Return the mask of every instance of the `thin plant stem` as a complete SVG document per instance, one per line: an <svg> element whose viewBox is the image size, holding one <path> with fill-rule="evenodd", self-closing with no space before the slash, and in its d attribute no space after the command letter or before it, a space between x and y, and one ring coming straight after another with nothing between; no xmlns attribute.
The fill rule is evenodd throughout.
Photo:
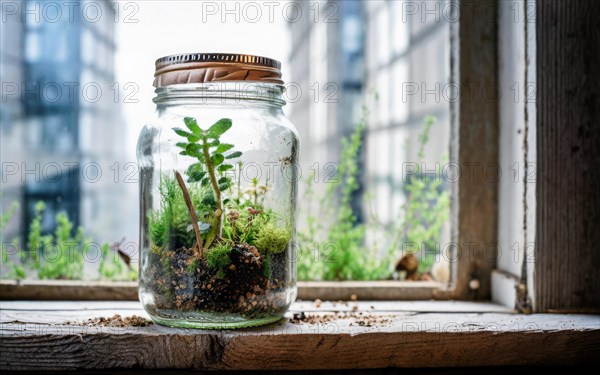
<svg viewBox="0 0 600 375"><path fill-rule="evenodd" d="M181 175L178 171L175 171L175 175L184 197L185 202L187 206L192 220L192 224L194 229L198 247L197 257L200 258L203 254L203 250L202 241L198 224L198 220L189 192Z"/></svg>

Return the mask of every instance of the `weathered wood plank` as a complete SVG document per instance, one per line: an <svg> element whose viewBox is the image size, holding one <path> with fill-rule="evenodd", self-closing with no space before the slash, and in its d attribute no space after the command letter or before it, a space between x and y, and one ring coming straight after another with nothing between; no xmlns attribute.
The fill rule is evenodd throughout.
<svg viewBox="0 0 600 375"><path fill-rule="evenodd" d="M74 311L97 310L104 310L117 308L121 310L142 310L142 307L139 301L61 301L41 301L31 300L27 301L23 300L9 301L0 300L0 310L13 310L38 311Z"/></svg>
<svg viewBox="0 0 600 375"><path fill-rule="evenodd" d="M72 300L76 301L91 300L99 300L138 301L138 295L137 282L76 281L62 280L0 280L0 298L8 300ZM417 282L403 281L362 281L358 282L348 281L336 282L321 281L317 282L298 282L298 298L307 300L319 298L325 300L349 300L353 294L364 300L414 300L447 299L449 295L445 293L444 286L439 283L422 281Z"/></svg>
<svg viewBox="0 0 600 375"><path fill-rule="evenodd" d="M40 303L39 301L0 301L0 323L8 323L17 321L25 323L54 324L64 323L65 321L80 322L93 318L111 316L116 314L148 317L139 302L93 301L80 302L72 301L60 301ZM325 313L329 312L380 313L429 313L433 312L450 313L512 313L511 309L496 304L454 301L370 301L340 302L324 301L316 305L313 301L296 301L290 308L289 312L306 312Z"/></svg>
<svg viewBox="0 0 600 375"><path fill-rule="evenodd" d="M492 313L439 313L381 312L376 302L377 313L389 321L371 326L356 324L356 318L346 316L324 323L292 323L285 319L269 326L236 331L210 331L168 328L157 325L137 328L95 327L55 324L59 316L47 318L47 312L69 316L79 309L83 314L120 313L124 316L144 314L125 303L126 309L104 310L106 302L92 303L85 311L80 304L36 302L43 312L32 310L32 303L3 301L0 315L5 322L5 315L18 317L23 323L0 323L0 370L49 370L142 368L147 369L171 368L180 369L242 369L253 370L276 369L282 370L413 367L481 366L600 363L600 315L523 315ZM329 314L337 308L323 303L320 314Z"/></svg>
<svg viewBox="0 0 600 375"><path fill-rule="evenodd" d="M138 301L138 289L137 282L119 282L97 281L63 280L0 280L0 298L7 300L27 299L28 300L73 300L84 301L93 300Z"/></svg>
<svg viewBox="0 0 600 375"><path fill-rule="evenodd" d="M319 298L323 300L350 300L353 294L362 300L418 300L441 299L447 299L449 294L445 292L446 287L440 283L431 281L343 281L339 282L323 281L307 281L298 283L298 299L313 300Z"/></svg>
<svg viewBox="0 0 600 375"><path fill-rule="evenodd" d="M460 88L459 100L452 102L451 121L451 160L458 163L457 182L452 184L453 194L451 213L452 241L456 246L452 271L454 282L453 298L466 300L473 299L489 300L491 288L491 271L495 268L497 235L498 193L498 182L486 176L487 167L498 166L498 101L491 99L486 87L495 87L497 80L497 0L467 1L453 0L454 9L459 9L460 21L451 23L451 43L452 47L451 70L451 84ZM470 289L469 282L475 278L478 282L478 288Z"/></svg>
<svg viewBox="0 0 600 375"><path fill-rule="evenodd" d="M511 307L515 306L515 301L517 300L516 287L520 280L515 276L509 273L498 270L492 271L492 290L493 302L500 304L507 307Z"/></svg>
<svg viewBox="0 0 600 375"><path fill-rule="evenodd" d="M597 128L600 121L600 96L597 91L600 80L600 22L600 2L593 0L578 0L575 6L568 2L538 0L536 4L537 118L537 211L535 249L535 306L538 311L557 309L600 308L600 252L597 248L600 241L600 198L599 192L600 170L600 133Z"/></svg>

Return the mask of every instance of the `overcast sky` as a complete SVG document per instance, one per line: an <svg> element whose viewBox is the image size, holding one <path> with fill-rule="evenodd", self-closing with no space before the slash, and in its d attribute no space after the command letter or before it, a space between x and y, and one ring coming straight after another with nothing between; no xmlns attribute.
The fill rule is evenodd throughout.
<svg viewBox="0 0 600 375"><path fill-rule="evenodd" d="M294 9L286 7L287 2L235 1L184 1L160 0L154 1L121 2L119 20L116 29L117 54L116 59L116 75L121 89L127 82L135 82L139 87L139 91L134 96L140 103L124 103L123 108L127 128L128 148L131 158L135 158L135 145L139 132L145 121L153 115L154 105L152 101L154 94L153 82L154 62L157 58L171 54L194 52L223 52L253 54L274 58L282 62L285 80L289 45L285 11L292 13Z"/></svg>

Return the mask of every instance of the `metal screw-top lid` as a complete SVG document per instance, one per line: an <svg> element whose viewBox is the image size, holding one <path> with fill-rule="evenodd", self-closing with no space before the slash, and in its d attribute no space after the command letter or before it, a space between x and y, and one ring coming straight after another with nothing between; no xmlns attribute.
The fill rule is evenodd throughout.
<svg viewBox="0 0 600 375"><path fill-rule="evenodd" d="M240 54L212 53L189 53L166 56L156 60L154 87L163 87L176 84L233 81L249 81L267 83L283 84L281 77L281 63L276 60L259 56Z"/></svg>

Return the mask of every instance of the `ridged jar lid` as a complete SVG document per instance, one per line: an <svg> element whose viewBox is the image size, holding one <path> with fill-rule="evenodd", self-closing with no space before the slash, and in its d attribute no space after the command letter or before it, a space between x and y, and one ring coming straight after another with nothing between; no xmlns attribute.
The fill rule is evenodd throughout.
<svg viewBox="0 0 600 375"><path fill-rule="evenodd" d="M240 54L214 53L187 53L167 56L157 59L155 65L155 74L154 87L163 87L177 84L233 81L249 81L267 83L283 84L281 77L281 63L276 60L259 56Z"/></svg>

